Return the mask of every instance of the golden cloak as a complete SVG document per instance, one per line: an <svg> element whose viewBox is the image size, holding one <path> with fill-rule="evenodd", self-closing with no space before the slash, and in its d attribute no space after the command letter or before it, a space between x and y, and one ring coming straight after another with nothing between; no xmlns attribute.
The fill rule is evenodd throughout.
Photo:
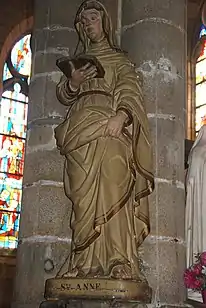
<svg viewBox="0 0 206 308"><path fill-rule="evenodd" d="M94 78L85 82L81 85L80 90L75 93L68 88L68 80L63 76L57 87L57 97L62 104L69 106L69 111L64 122L55 129L55 135L60 153L66 157L64 179L65 193L73 204L73 210L71 222L71 227L73 232L72 249L69 272L81 277L86 276L115 276L115 269L124 264L127 268L126 278L133 278L138 277L139 270L138 265L137 247L141 244L149 232L148 196L152 191L153 187L152 160L152 154L148 121L143 102L142 93L134 67L124 54L113 49L109 45L106 39L100 42L92 44L87 53L96 57L105 69L105 78ZM120 109L127 113L128 119L120 138L104 137L105 120L114 115Z"/></svg>

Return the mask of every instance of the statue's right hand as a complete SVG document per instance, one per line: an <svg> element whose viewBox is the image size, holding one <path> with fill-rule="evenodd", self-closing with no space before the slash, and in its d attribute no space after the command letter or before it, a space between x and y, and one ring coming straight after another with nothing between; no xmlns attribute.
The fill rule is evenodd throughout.
<svg viewBox="0 0 206 308"><path fill-rule="evenodd" d="M75 69L72 62L71 61L72 71L70 82L70 84L72 88L77 90L83 82L89 79L93 78L97 75L97 71L96 67L91 65L92 64L87 63L86 65L79 69L75 70Z"/></svg>

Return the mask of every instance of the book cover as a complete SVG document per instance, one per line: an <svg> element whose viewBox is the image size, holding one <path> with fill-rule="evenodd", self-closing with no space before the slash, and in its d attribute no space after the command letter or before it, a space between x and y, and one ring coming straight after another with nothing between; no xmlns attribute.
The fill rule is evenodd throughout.
<svg viewBox="0 0 206 308"><path fill-rule="evenodd" d="M57 60L56 63L57 67L62 71L67 78L71 78L72 69L71 62L72 62L75 69L79 69L89 63L97 68L97 76L94 78L104 78L105 71L101 64L97 59L97 58L93 56L89 56L83 55L81 56L76 57L72 58L68 57L63 57Z"/></svg>

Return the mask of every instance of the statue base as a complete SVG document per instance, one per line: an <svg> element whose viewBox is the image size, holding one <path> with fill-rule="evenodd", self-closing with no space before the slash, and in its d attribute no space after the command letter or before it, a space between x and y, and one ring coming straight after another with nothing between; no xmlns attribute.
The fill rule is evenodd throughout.
<svg viewBox="0 0 206 308"><path fill-rule="evenodd" d="M146 303L141 303L135 302L137 303L131 302L125 302L127 301L121 302L117 301L113 300L113 301L93 300L71 300L67 301L47 301L43 302L40 306L40 308L89 308L146 308L148 307Z"/></svg>
<svg viewBox="0 0 206 308"><path fill-rule="evenodd" d="M86 300L90 299L92 300L117 301L121 302L122 301L132 302L147 303L147 304L151 302L152 292L151 288L149 287L147 283L127 280L108 279L102 278L87 278L83 279L79 278L55 278L46 280L45 291L45 299L50 302L61 301L66 303L72 299L75 300Z"/></svg>

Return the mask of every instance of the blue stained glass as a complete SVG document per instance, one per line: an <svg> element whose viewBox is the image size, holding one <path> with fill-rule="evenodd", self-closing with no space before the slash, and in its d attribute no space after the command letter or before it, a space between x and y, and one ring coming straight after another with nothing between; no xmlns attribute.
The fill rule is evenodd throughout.
<svg viewBox="0 0 206 308"><path fill-rule="evenodd" d="M6 174L0 173L0 247L9 248L15 248L17 244L18 231L19 227L19 214L21 205L22 191L22 177L14 176Z"/></svg>
<svg viewBox="0 0 206 308"><path fill-rule="evenodd" d="M26 138L27 121L27 117L28 105L23 103L14 101L10 99L4 98L2 96L2 98L0 102L0 119L1 117L0 126L0 134L5 134L13 136L21 137L22 138Z"/></svg>
<svg viewBox="0 0 206 308"><path fill-rule="evenodd" d="M3 81L4 81L12 77L12 74L11 74L7 64L5 62L3 73Z"/></svg>
<svg viewBox="0 0 206 308"><path fill-rule="evenodd" d="M206 29L205 25L202 24L200 29L199 38L200 38L205 35L206 35Z"/></svg>
<svg viewBox="0 0 206 308"><path fill-rule="evenodd" d="M26 76L30 76L31 72L31 61L32 57L31 56L31 52L30 43L31 35L25 35L21 40L17 42L12 50L11 55L11 59L13 67L21 74Z"/></svg>
<svg viewBox="0 0 206 308"><path fill-rule="evenodd" d="M16 177L11 175L0 173L0 247L9 248L14 248L17 246L17 242L19 226L19 213L21 205L22 189L22 177Z"/></svg>
<svg viewBox="0 0 206 308"><path fill-rule="evenodd" d="M28 97L27 95L31 72L31 62L32 58L30 44L31 35L26 35L15 44L9 56L10 58L4 66L3 74L4 88L4 92L0 101L0 248L17 248L20 213L22 194L22 184L24 161L25 142L27 125ZM7 82L8 78L11 81Z"/></svg>
<svg viewBox="0 0 206 308"><path fill-rule="evenodd" d="M9 175L5 173L0 173L0 208L4 210L11 211L19 212L21 207L22 187L22 176Z"/></svg>

